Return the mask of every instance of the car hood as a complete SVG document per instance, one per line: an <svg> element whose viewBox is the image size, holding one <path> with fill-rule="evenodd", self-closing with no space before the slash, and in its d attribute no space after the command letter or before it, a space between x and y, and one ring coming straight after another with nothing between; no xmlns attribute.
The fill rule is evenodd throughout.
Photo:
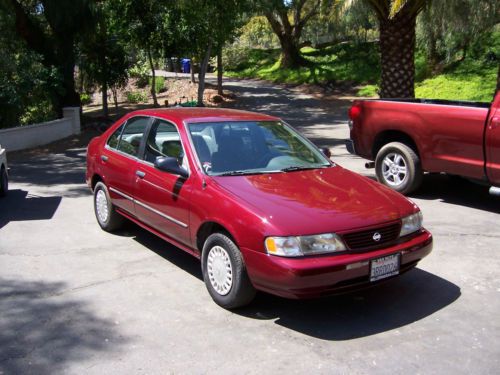
<svg viewBox="0 0 500 375"><path fill-rule="evenodd" d="M416 206L402 195L376 182L338 166L333 166L328 168L300 171L238 176L221 176L212 178L220 187L230 192L248 205L265 220L269 223L275 235L288 235L315 234L327 232L341 232L386 223L408 215L416 211Z"/></svg>

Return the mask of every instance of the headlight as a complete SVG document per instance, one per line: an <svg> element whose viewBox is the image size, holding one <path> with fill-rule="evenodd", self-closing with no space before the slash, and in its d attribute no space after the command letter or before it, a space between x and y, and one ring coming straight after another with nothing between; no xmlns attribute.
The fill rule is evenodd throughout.
<svg viewBox="0 0 500 375"><path fill-rule="evenodd" d="M402 225L400 233L400 237L402 237L417 231L421 229L422 227L423 220L423 216L421 212L420 211L416 213L408 216L402 219Z"/></svg>
<svg viewBox="0 0 500 375"><path fill-rule="evenodd" d="M268 237L265 241L265 246L268 253L269 254L288 257L295 257L307 255L313 255L320 254L343 251L347 249L339 237L334 233L328 233L319 235L292 237Z"/></svg>

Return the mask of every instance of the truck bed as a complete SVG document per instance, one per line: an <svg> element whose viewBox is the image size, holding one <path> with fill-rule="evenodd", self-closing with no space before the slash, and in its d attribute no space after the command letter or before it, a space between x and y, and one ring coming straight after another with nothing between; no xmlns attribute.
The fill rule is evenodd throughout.
<svg viewBox="0 0 500 375"><path fill-rule="evenodd" d="M461 101L452 100L432 99L425 99L369 99L363 101L379 101L400 102L420 104L431 104L447 106L459 106L480 108L484 108L488 109L492 103L483 102Z"/></svg>

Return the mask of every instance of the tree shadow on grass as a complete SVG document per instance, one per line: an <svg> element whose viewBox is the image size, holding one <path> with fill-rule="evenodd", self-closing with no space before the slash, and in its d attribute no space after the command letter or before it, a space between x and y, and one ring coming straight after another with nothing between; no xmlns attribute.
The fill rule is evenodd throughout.
<svg viewBox="0 0 500 375"><path fill-rule="evenodd" d="M27 281L0 278L0 374L52 374L62 372L70 363L84 361L104 352L119 352L128 339L117 332L113 322L99 317L83 302L68 297L60 298L67 288L66 283Z"/></svg>

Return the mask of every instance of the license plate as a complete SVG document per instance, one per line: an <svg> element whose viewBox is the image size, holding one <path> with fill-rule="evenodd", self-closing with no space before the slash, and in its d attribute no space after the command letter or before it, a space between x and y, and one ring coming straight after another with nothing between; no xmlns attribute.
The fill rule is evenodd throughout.
<svg viewBox="0 0 500 375"><path fill-rule="evenodd" d="M399 274L400 268L400 263L401 253L395 254L372 260L370 264L370 281L372 282Z"/></svg>

